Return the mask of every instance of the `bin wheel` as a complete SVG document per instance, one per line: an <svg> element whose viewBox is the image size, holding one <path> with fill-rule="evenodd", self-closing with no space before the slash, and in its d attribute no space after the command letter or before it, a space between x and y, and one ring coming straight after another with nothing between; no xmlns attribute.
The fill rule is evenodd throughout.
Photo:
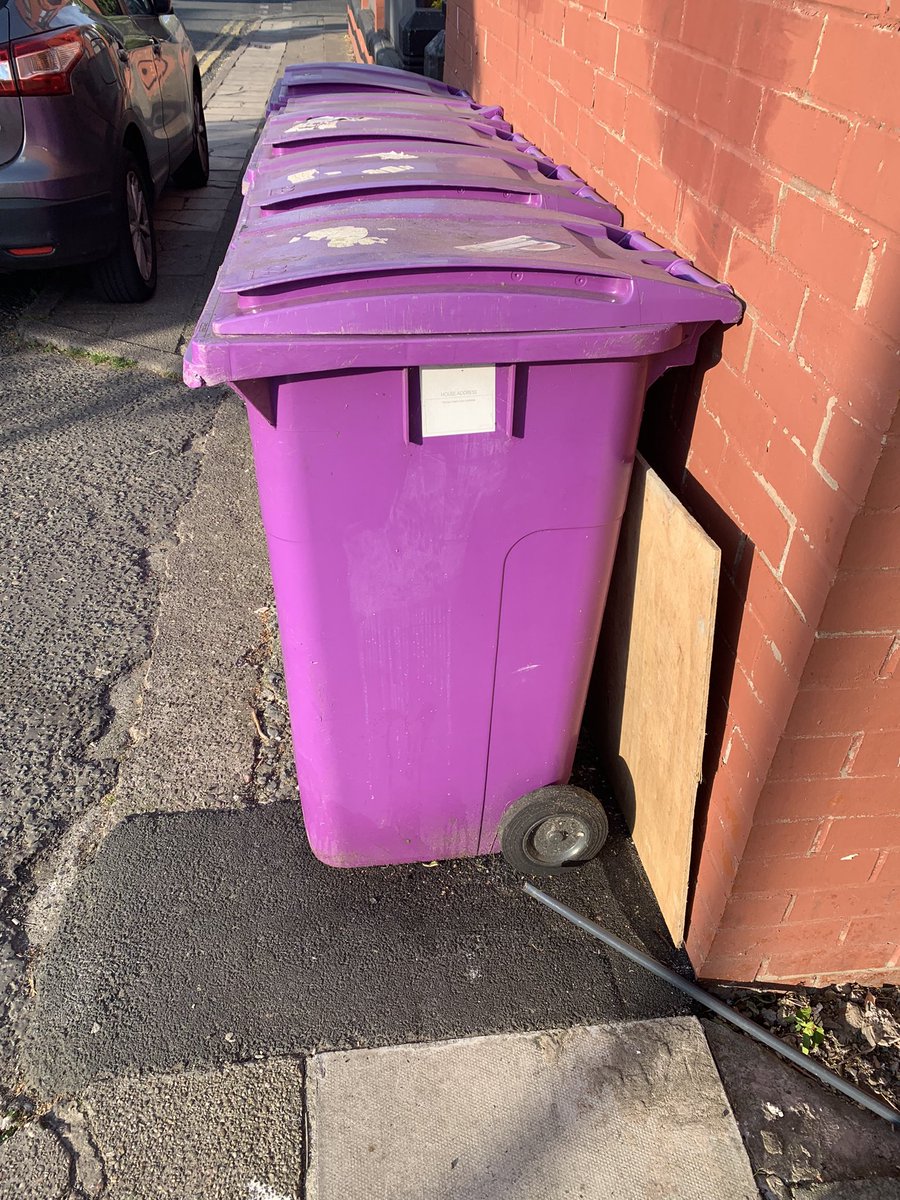
<svg viewBox="0 0 900 1200"><path fill-rule="evenodd" d="M498 831L501 853L508 864L515 870L524 874L547 876L570 871L595 857L607 839L608 821L602 805L590 792L572 785L553 785L543 787L520 798L502 816Z"/></svg>

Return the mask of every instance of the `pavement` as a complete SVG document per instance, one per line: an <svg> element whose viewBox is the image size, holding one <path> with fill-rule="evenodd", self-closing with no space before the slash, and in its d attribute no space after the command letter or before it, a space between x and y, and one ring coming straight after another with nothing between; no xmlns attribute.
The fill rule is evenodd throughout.
<svg viewBox="0 0 900 1200"><path fill-rule="evenodd" d="M287 61L347 57L340 0L289 0L284 5L188 0L178 7L203 54L214 179L203 193L167 193L160 206L161 284L157 298L135 309L96 304L76 274L0 284L0 508L5 516L0 619L0 965L3 1008L0 1021L0 1200L316 1200L339 1196L478 1200L580 1197L842 1197L871 1200L900 1195L896 1151L878 1120L831 1095L723 1025L701 1023L678 991L642 974L522 895L519 880L497 858L344 872L323 867L309 852L297 802L281 661L244 412L226 390L187 391L180 380L180 355L214 276L239 205L238 182L272 82ZM596 863L550 886L557 897L684 973L687 959L672 946L624 828L613 811L611 840ZM578 782L604 793L589 746L580 754Z"/></svg>

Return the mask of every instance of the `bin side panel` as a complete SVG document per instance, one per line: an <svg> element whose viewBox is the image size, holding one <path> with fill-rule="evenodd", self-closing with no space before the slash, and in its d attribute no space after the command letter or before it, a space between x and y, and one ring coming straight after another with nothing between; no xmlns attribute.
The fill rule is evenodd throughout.
<svg viewBox="0 0 900 1200"><path fill-rule="evenodd" d="M353 373L282 383L278 390L276 427L249 408L263 516L269 542L304 818L313 851L325 862L343 866L426 860L476 854L482 808L503 555L491 517L506 486L509 464L502 450L508 439L490 436L429 439L419 446L406 440L408 398L405 371Z"/></svg>
<svg viewBox="0 0 900 1200"><path fill-rule="evenodd" d="M612 568L619 527L618 523L585 529L549 530L536 533L518 543L508 557L504 573L498 655L481 852L496 850L496 830L505 809L522 795L547 784L568 781L571 773L607 590Z"/></svg>
<svg viewBox="0 0 900 1200"><path fill-rule="evenodd" d="M435 437L409 442L410 393L406 370L345 372L278 383L275 426L249 406L262 513L269 543L304 818L313 851L325 862L346 867L472 855L491 845L500 813L519 794L568 774L608 575L632 464L646 371L644 361L529 365L497 369L497 428L491 433ZM545 669L521 673L519 667L537 662Z"/></svg>
<svg viewBox="0 0 900 1200"><path fill-rule="evenodd" d="M643 401L647 362L534 365L528 368L527 415L523 444L529 447L522 485L532 492L534 524L542 517L545 528L516 543L507 554L504 573L481 852L496 850L496 830L504 810L519 797L539 787L569 780L635 454Z"/></svg>

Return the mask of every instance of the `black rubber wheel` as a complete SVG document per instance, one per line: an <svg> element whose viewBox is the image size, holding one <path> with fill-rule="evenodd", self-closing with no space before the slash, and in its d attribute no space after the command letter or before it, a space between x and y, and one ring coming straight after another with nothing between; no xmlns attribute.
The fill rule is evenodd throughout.
<svg viewBox="0 0 900 1200"><path fill-rule="evenodd" d="M201 96L195 85L193 96L194 126L192 151L188 157L173 174L173 181L177 187L185 189L197 189L207 185L209 178L209 155L207 131Z"/></svg>
<svg viewBox="0 0 900 1200"><path fill-rule="evenodd" d="M122 201L119 222L120 226L114 251L106 258L93 266L93 281L95 289L102 299L116 303L138 303L148 300L156 291L157 273L156 242L151 210L152 194L141 165L131 151L125 151L122 181Z"/></svg>
<svg viewBox="0 0 900 1200"><path fill-rule="evenodd" d="M586 790L570 785L551 785L539 789L520 798L504 814L499 825L498 836L503 857L512 868L523 874L546 876L560 874L575 869L595 857L607 839L608 821L601 803Z"/></svg>

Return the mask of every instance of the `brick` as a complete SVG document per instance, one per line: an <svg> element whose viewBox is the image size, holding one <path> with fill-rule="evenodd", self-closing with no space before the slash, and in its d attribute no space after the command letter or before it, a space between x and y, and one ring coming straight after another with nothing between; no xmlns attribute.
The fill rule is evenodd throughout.
<svg viewBox="0 0 900 1200"><path fill-rule="evenodd" d="M803 686L810 688L846 687L857 684L874 683L880 668L891 646L892 638L889 634L838 637L817 637L809 656L803 676Z"/></svg>
<svg viewBox="0 0 900 1200"><path fill-rule="evenodd" d="M718 956L736 957L741 956L752 959L763 958L776 954L794 953L805 949L812 954L815 947L838 943L847 922L838 920L812 923L786 923L766 928L720 927L713 944L712 953Z"/></svg>
<svg viewBox="0 0 900 1200"><path fill-rule="evenodd" d="M806 289L806 281L797 274L793 267L741 234L735 233L728 268L728 281L748 305L756 309L763 324L790 340L796 326Z"/></svg>
<svg viewBox="0 0 900 1200"><path fill-rule="evenodd" d="M847 497L857 506L864 503L883 448L883 436L879 431L874 431L853 418L839 406L833 405L828 416L826 431L818 456L819 464L837 484L842 494Z"/></svg>
<svg viewBox="0 0 900 1200"><path fill-rule="evenodd" d="M805 304L796 337L796 350L828 381L848 412L864 423L884 431L889 425L896 407L900 373L897 351L849 309L839 304L810 295Z"/></svg>
<svg viewBox="0 0 900 1200"><path fill-rule="evenodd" d="M593 104L594 67L571 49L561 46L553 46L550 52L549 77L559 85L567 99L574 105L590 109ZM566 131L559 130L566 137Z"/></svg>
<svg viewBox="0 0 900 1200"><path fill-rule="evenodd" d="M747 380L767 406L775 415L780 427L787 430L790 437L797 437L804 449L810 454L817 443L826 412L826 390L816 376L799 362L794 352L764 331L760 331L754 339L747 366Z"/></svg>
<svg viewBox="0 0 900 1200"><path fill-rule="evenodd" d="M820 627L823 632L855 633L860 632L893 632L897 627L897 620L900 609L900 570L841 574L835 581L824 610Z"/></svg>
<svg viewBox="0 0 900 1200"><path fill-rule="evenodd" d="M876 817L850 817L832 821L825 835L821 853L844 856L870 850L900 849L900 815L881 815Z"/></svg>
<svg viewBox="0 0 900 1200"><path fill-rule="evenodd" d="M827 689L818 688L812 689L801 688L796 697L786 730L793 736L813 736L844 733L859 733L868 728L888 728L900 723L900 680L894 679L865 686Z"/></svg>
<svg viewBox="0 0 900 1200"><path fill-rule="evenodd" d="M842 570L853 571L869 571L884 568L900 571L900 511L892 512L859 513L852 526L841 561ZM898 582L897 603L897 623L900 624L900 582Z"/></svg>
<svg viewBox="0 0 900 1200"><path fill-rule="evenodd" d="M900 441L889 439L882 449L880 458L872 478L866 498L866 507L871 510L889 510L900 508Z"/></svg>
<svg viewBox="0 0 900 1200"><path fill-rule="evenodd" d="M787 919L789 921L795 919L800 921L829 920L854 917L862 918L897 912L900 908L900 888L881 885L868 881L862 886L857 888L798 893Z"/></svg>
<svg viewBox="0 0 900 1200"><path fill-rule="evenodd" d="M887 776L892 774L896 777L900 771L900 727L887 730L870 730L866 732L849 772L855 777Z"/></svg>
<svg viewBox="0 0 900 1200"><path fill-rule="evenodd" d="M635 203L639 210L673 237L677 226L682 193L677 182L656 166L642 159L638 166L637 178L635 190Z"/></svg>
<svg viewBox="0 0 900 1200"><path fill-rule="evenodd" d="M674 42L679 40L685 0L666 0L661 5L658 0L625 0L624 4L619 0L619 4L614 4L614 0L608 0L608 10L611 17L613 6L619 10L633 8L640 3L640 24L643 29L661 39L667 39Z"/></svg>
<svg viewBox="0 0 900 1200"><path fill-rule="evenodd" d="M737 52L739 37L739 21L736 15L724 14L719 0L685 0L684 12L681 30L681 42L725 65L732 65Z"/></svg>
<svg viewBox="0 0 900 1200"><path fill-rule="evenodd" d="M689 119L695 111L699 86L699 62L681 49L662 44L657 47L651 81L652 94L657 101Z"/></svg>
<svg viewBox="0 0 900 1200"><path fill-rule="evenodd" d="M835 566L828 562L822 551L814 546L802 529L798 527L794 533L782 567L781 578L785 588L802 612L809 627L814 629L817 625L835 576Z"/></svg>
<svg viewBox="0 0 900 1200"><path fill-rule="evenodd" d="M774 643L786 664L795 664L805 662L814 638L814 630L803 619L785 592L782 584L758 558L754 558L748 588L748 607L761 626L767 638ZM779 711L778 715L781 725L787 719L788 711ZM793 703L793 691L789 703Z"/></svg>
<svg viewBox="0 0 900 1200"><path fill-rule="evenodd" d="M756 978L760 982L787 983L802 983L812 986L824 986L830 982L850 981L878 986L893 979L898 973L889 969L883 948L874 948L873 953L880 953L881 966L873 966L873 958L861 952L860 948L849 948L840 944L829 947L813 946L804 951L771 955Z"/></svg>
<svg viewBox="0 0 900 1200"><path fill-rule="evenodd" d="M821 777L827 778L836 777L844 764L851 746L851 738L845 735L805 738L783 738L773 760L769 777L772 781Z"/></svg>
<svg viewBox="0 0 900 1200"><path fill-rule="evenodd" d="M873 816L894 812L895 805L888 802L884 792L872 788L871 781L852 778L838 778L830 780L780 781L767 780L760 793L754 816L755 822L761 825L787 821L819 820L830 817Z"/></svg>
<svg viewBox="0 0 900 1200"><path fill-rule="evenodd" d="M737 373L743 375L745 374L756 327L756 320L754 314L745 312L743 318L739 324L730 328L724 332L722 351L722 361Z"/></svg>
<svg viewBox="0 0 900 1200"><path fill-rule="evenodd" d="M812 94L839 109L867 117L875 114L879 120L893 126L900 125L900 96L895 83L900 76L900 39L895 31L869 23L832 18L827 22L810 84Z"/></svg>
<svg viewBox="0 0 900 1200"><path fill-rule="evenodd" d="M704 201L696 199L688 193L683 198L677 234L677 248L703 270L714 277L721 277L729 253L734 231L733 223L722 212L712 208Z"/></svg>
<svg viewBox="0 0 900 1200"><path fill-rule="evenodd" d="M761 956L738 955L730 956L722 955L717 952L714 941L705 960L696 960L691 956L697 974L700 979L712 982L751 982L757 979L762 966Z"/></svg>
<svg viewBox="0 0 900 1200"><path fill-rule="evenodd" d="M679 178L687 181L692 190L705 194L710 187L717 148L711 138L699 130L690 121L672 117L667 121L662 153L662 161L667 170Z"/></svg>
<svg viewBox="0 0 900 1200"><path fill-rule="evenodd" d="M893 850L887 854L877 872L874 881L881 886L900 886L900 851Z"/></svg>
<svg viewBox="0 0 900 1200"><path fill-rule="evenodd" d="M747 3L743 5L744 15L736 64L740 69L773 81L783 88L803 89L808 82L820 36L823 17L809 16L776 8L765 0L759 3Z"/></svg>
<svg viewBox="0 0 900 1200"><path fill-rule="evenodd" d="M871 235L857 225L825 209L822 205L795 191L789 189L782 204L776 248L804 274L818 291L851 307L855 305L869 260L872 243Z"/></svg>
<svg viewBox="0 0 900 1200"><path fill-rule="evenodd" d="M759 84L731 70L724 69L715 63L705 63L701 69L696 110L696 118L739 147L749 147L753 142L761 105L762 89Z"/></svg>
<svg viewBox="0 0 900 1200"><path fill-rule="evenodd" d="M638 162L638 156L628 145L610 136L606 142L603 168L605 177L614 185L614 200L622 199L630 205L633 201Z"/></svg>
<svg viewBox="0 0 900 1200"><path fill-rule="evenodd" d="M745 671L741 664L736 664L727 697L730 711L755 761L763 772L777 746L783 724L779 718L781 708L789 708L793 690L786 684L784 696L760 697L751 688Z"/></svg>
<svg viewBox="0 0 900 1200"><path fill-rule="evenodd" d="M761 928L779 924L784 918L787 907L793 897L790 892L783 891L775 893L751 893L730 897L721 924L728 927L754 927Z"/></svg>
<svg viewBox="0 0 900 1200"><path fill-rule="evenodd" d="M592 65L612 72L615 63L617 42L617 30L615 26L606 21L602 14L582 8L577 8L570 4L566 9L563 36L563 44L581 58L589 60Z"/></svg>
<svg viewBox="0 0 900 1200"><path fill-rule="evenodd" d="M755 144L759 152L789 174L798 176L826 192L830 192L836 177L839 161L850 131L850 125L847 120L786 95L769 92L763 102Z"/></svg>
<svg viewBox="0 0 900 1200"><path fill-rule="evenodd" d="M815 820L788 822L753 826L741 861L776 858L791 855L804 855L811 852L822 822Z"/></svg>
<svg viewBox="0 0 900 1200"><path fill-rule="evenodd" d="M867 881L878 859L878 851L867 848L849 859L838 855L820 853L808 856L777 857L742 862L735 880L733 892L739 894L768 890L811 891L855 886Z"/></svg>
<svg viewBox="0 0 900 1200"><path fill-rule="evenodd" d="M900 191L900 142L894 133L862 123L858 127L839 171L836 189L839 196L848 204L861 213L896 231L900 230L900 204L896 201Z"/></svg>
<svg viewBox="0 0 900 1200"><path fill-rule="evenodd" d="M772 230L781 187L761 161L748 160L733 153L722 146L717 155L709 199L713 206L719 206L746 230L753 234L761 241L769 240Z"/></svg>
<svg viewBox="0 0 900 1200"><path fill-rule="evenodd" d="M860 917L851 920L846 933L845 944L853 948L870 949L883 946L887 951L887 961L890 962L893 956L892 951L900 945L900 911L884 911L881 915L865 918Z"/></svg>
<svg viewBox="0 0 900 1200"><path fill-rule="evenodd" d="M655 52L655 43L644 35L621 27L618 34L618 43L616 59L616 74L620 79L645 91L649 90Z"/></svg>
<svg viewBox="0 0 900 1200"><path fill-rule="evenodd" d="M725 450L718 489L719 497L724 506L733 516L740 527L773 565L779 564L787 544L790 528L787 520L763 485L757 471L730 444Z"/></svg>
<svg viewBox="0 0 900 1200"><path fill-rule="evenodd" d="M900 249L893 245L888 245L876 261L872 289L866 304L866 317L891 338L897 338L900 333L900 315L898 309L900 294Z"/></svg>
<svg viewBox="0 0 900 1200"><path fill-rule="evenodd" d="M566 5L565 0L541 0L540 7L534 8L524 5L521 11L521 18L525 24L531 24L540 29L548 40L558 43L562 41Z"/></svg>
<svg viewBox="0 0 900 1200"><path fill-rule="evenodd" d="M593 84L594 92L594 114L597 120L613 133L621 134L624 128L626 105L626 90L620 83L596 71Z"/></svg>
<svg viewBox="0 0 900 1200"><path fill-rule="evenodd" d="M660 161L667 118L665 112L650 99L637 92L631 92L626 95L624 129L626 140L645 157L654 162Z"/></svg>
<svg viewBox="0 0 900 1200"><path fill-rule="evenodd" d="M562 161L565 156L565 151L570 144L576 144L579 118L582 106L568 95L560 91L556 97L554 115L555 128L560 142L560 149L555 152L556 161Z"/></svg>

